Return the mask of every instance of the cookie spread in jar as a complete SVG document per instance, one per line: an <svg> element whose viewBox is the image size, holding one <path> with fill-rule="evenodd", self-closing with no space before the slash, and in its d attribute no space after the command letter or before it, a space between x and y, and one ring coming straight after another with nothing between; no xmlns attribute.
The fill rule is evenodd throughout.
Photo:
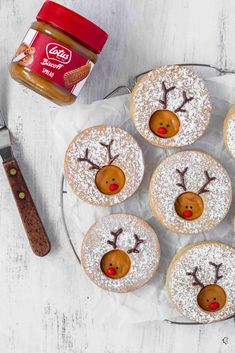
<svg viewBox="0 0 235 353"><path fill-rule="evenodd" d="M17 51L10 65L10 71L12 78L51 100L60 105L72 104L75 100L94 66L97 60L97 56L101 51L108 37L107 33L90 21L67 8L52 1L46 1L43 5L37 16L37 21L33 22L30 28Z"/></svg>

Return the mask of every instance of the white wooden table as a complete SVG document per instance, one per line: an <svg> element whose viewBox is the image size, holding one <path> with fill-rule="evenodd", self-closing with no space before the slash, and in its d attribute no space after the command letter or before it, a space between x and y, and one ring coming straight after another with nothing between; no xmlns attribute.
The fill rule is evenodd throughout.
<svg viewBox="0 0 235 353"><path fill-rule="evenodd" d="M1 107L8 118L15 153L43 220L52 243L52 253L41 260L31 253L2 168L0 170L0 353L76 353L81 352L112 353L189 352L235 352L235 326L233 320L206 326L176 326L158 322L133 326L127 326L117 329L117 322L98 328L89 319L89 293L84 293L82 289L84 278L82 271L78 265L65 236L61 220L59 197L61 171L56 160L56 152L52 140L50 122L50 112L55 109L51 103L11 80L7 70L7 66L14 52L41 5L42 0L0 0L0 75L1 79L0 92ZM103 0L65 0L60 2L79 12L103 27L109 33L110 38L93 74L83 91L80 101L90 102L95 99L100 98L120 84L128 83L136 73L141 72L161 64L184 62L202 62L235 69L235 2L231 0Z"/></svg>

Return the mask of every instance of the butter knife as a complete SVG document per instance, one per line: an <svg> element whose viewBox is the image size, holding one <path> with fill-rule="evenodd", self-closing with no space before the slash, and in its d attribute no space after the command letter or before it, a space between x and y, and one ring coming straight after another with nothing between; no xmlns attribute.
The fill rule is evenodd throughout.
<svg viewBox="0 0 235 353"><path fill-rule="evenodd" d="M6 125L2 112L0 110L0 154L2 158L3 162L3 166L5 170L15 201L19 211L20 216L26 232L30 245L34 253L38 256L44 256L49 253L50 249L50 243L47 235L43 225L33 201L18 164L13 154L11 146L9 131Z"/></svg>

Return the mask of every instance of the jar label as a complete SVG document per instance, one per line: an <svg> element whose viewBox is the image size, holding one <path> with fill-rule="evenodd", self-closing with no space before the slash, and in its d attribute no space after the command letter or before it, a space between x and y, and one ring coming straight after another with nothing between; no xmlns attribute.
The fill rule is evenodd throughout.
<svg viewBox="0 0 235 353"><path fill-rule="evenodd" d="M30 28L26 35L16 53L12 61L34 72L52 82L64 88L69 92L76 96L78 95L95 64L82 55L57 40L52 38L47 35Z"/></svg>

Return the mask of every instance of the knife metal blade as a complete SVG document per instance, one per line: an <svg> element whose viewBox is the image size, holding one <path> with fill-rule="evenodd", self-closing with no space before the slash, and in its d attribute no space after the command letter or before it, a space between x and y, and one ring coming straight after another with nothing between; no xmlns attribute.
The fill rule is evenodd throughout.
<svg viewBox="0 0 235 353"><path fill-rule="evenodd" d="M34 253L38 256L45 256L50 250L50 242L48 238L45 230L30 193L22 174L19 166L12 152L10 137L9 131L6 125L2 112L0 110L0 154L3 160L3 166L17 206L23 224L31 247Z"/></svg>
<svg viewBox="0 0 235 353"><path fill-rule="evenodd" d="M4 117L2 112L0 109L0 154L4 162L5 161L13 158L9 131L6 125Z"/></svg>

